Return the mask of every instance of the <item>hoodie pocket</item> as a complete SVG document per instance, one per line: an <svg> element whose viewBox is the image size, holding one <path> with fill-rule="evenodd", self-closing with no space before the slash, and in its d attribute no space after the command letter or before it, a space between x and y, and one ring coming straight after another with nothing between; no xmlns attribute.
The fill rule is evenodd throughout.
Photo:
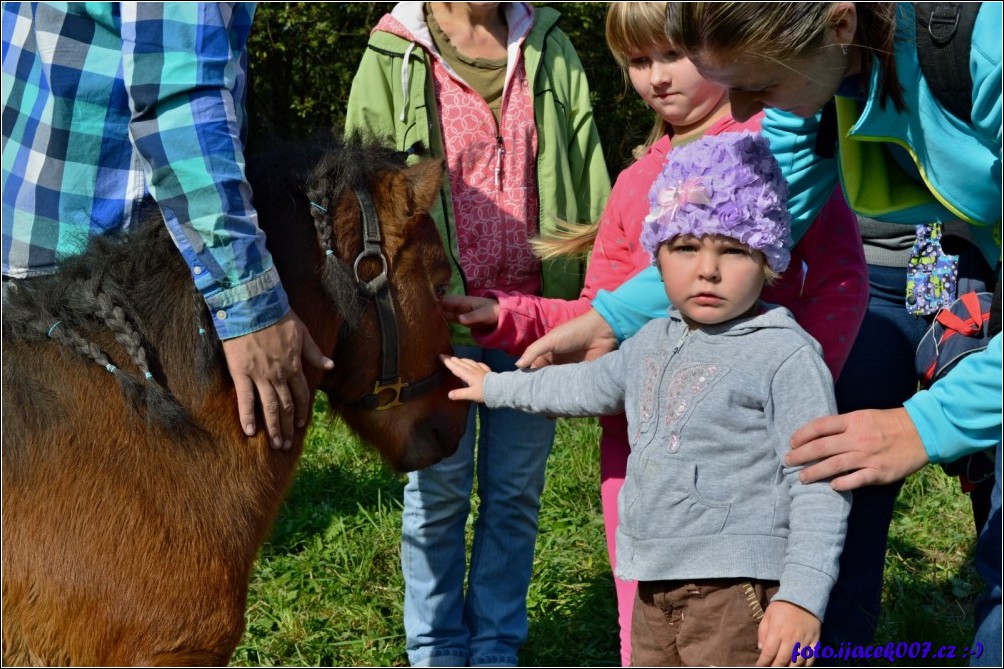
<svg viewBox="0 0 1004 669"><path fill-rule="evenodd" d="M633 536L649 538L664 537L705 536L719 534L725 526L732 509L732 502L708 498L700 489L701 480L696 464L658 463L647 457L626 479L622 495L624 506L622 520L633 526Z"/></svg>
<svg viewBox="0 0 1004 669"><path fill-rule="evenodd" d="M701 482L699 470L696 464L689 464L686 468L688 475L689 491L692 503L689 513L696 525L703 527L704 531L696 532L692 534L717 534L721 532L727 522L732 506L731 501L721 501L710 498L700 491Z"/></svg>

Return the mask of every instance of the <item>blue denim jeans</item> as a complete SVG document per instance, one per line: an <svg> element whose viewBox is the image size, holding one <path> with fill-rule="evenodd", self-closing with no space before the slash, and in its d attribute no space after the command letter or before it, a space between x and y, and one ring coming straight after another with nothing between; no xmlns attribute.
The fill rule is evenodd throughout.
<svg viewBox="0 0 1004 669"><path fill-rule="evenodd" d="M467 430L455 455L425 470L410 473L404 493L401 560L405 582L404 620L408 658L413 666L516 666L518 652L528 633L526 598L532 570L541 492L544 485L546 464L553 442L556 422L550 418L504 409L490 409L480 405L472 406ZM483 361L495 371L513 370L515 358L494 350L456 346L456 355ZM468 574L465 535L476 466L478 503Z"/></svg>
<svg viewBox="0 0 1004 669"><path fill-rule="evenodd" d="M971 651L976 647L976 641L983 645L983 652L980 656L971 658L971 666L985 666L998 667L1002 665L1002 463L1001 444L998 444L995 456L995 483L991 497L991 508L989 517L980 535L977 546L976 561L977 570L986 582L987 588L976 603L976 631Z"/></svg>
<svg viewBox="0 0 1004 669"><path fill-rule="evenodd" d="M897 407L916 392L915 350L929 323L925 319L911 315L905 310L906 269L869 265L870 295L866 315L847 362L836 384L836 397L839 413L865 409L885 409ZM839 576L831 593L821 632L821 641L836 648L843 642L864 645L872 642L880 611L887 537L896 498L903 482L899 482L854 490L844 549L841 555Z"/></svg>

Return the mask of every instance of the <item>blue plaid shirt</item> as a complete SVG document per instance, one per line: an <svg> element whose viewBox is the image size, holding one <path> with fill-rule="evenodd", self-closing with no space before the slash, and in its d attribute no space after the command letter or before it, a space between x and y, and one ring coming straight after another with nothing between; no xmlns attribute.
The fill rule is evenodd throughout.
<svg viewBox="0 0 1004 669"><path fill-rule="evenodd" d="M20 278L52 273L61 259L85 251L89 238L128 227L134 210L148 193L158 202L169 229L211 311L218 334L225 340L269 326L287 313L290 307L265 245L244 173L246 43L254 13L254 4L198 3L8 3L3 5L2 152L2 269L5 276Z"/></svg>

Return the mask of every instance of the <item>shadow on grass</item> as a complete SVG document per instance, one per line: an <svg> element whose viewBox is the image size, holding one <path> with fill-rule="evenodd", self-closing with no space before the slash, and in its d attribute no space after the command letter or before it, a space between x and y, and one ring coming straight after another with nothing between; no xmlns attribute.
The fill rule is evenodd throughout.
<svg viewBox="0 0 1004 669"><path fill-rule="evenodd" d="M336 462L320 465L312 464L300 468L296 474L290 490L281 507L269 540L263 548L263 553L287 554L295 552L310 537L324 533L334 516L355 516L360 509L375 510L388 501L398 503L402 497L404 480L389 469L380 465L375 456L367 456L373 462L371 466L352 468Z"/></svg>
<svg viewBox="0 0 1004 669"><path fill-rule="evenodd" d="M540 584L543 589L561 589L549 598L545 592L537 593L540 597L531 608L529 638L520 653L520 664L524 666L620 666L619 631L617 621L616 599L612 577L608 572L577 583L567 585L563 591L561 583Z"/></svg>
<svg viewBox="0 0 1004 669"><path fill-rule="evenodd" d="M933 650L927 658L902 658L917 666L967 666L969 661L961 653L972 643L974 626L974 604L984 585L973 567L975 545L969 545L963 564L957 569L946 568L932 574L930 567L931 556L907 540L890 536L887 554L887 570L882 613L876 634L876 643L929 642ZM937 658L933 656L941 646L955 646L955 658ZM888 567L892 559L900 563L894 568Z"/></svg>

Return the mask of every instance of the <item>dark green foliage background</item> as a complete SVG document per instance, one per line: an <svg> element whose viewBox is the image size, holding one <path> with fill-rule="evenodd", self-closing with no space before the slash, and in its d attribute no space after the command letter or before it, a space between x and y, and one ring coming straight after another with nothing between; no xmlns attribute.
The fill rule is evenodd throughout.
<svg viewBox="0 0 1004 669"><path fill-rule="evenodd" d="M291 3L259 3L250 39L251 91L249 101L252 128L250 150L271 139L291 139L309 135L316 131L342 127L346 105L353 76L364 51L369 33L382 15L393 8L394 3ZM631 149L644 141L653 121L652 112L626 84L604 41L605 3L533 3L552 6L562 14L559 24L575 46L589 78L595 115L611 175L615 175L631 161Z"/></svg>

